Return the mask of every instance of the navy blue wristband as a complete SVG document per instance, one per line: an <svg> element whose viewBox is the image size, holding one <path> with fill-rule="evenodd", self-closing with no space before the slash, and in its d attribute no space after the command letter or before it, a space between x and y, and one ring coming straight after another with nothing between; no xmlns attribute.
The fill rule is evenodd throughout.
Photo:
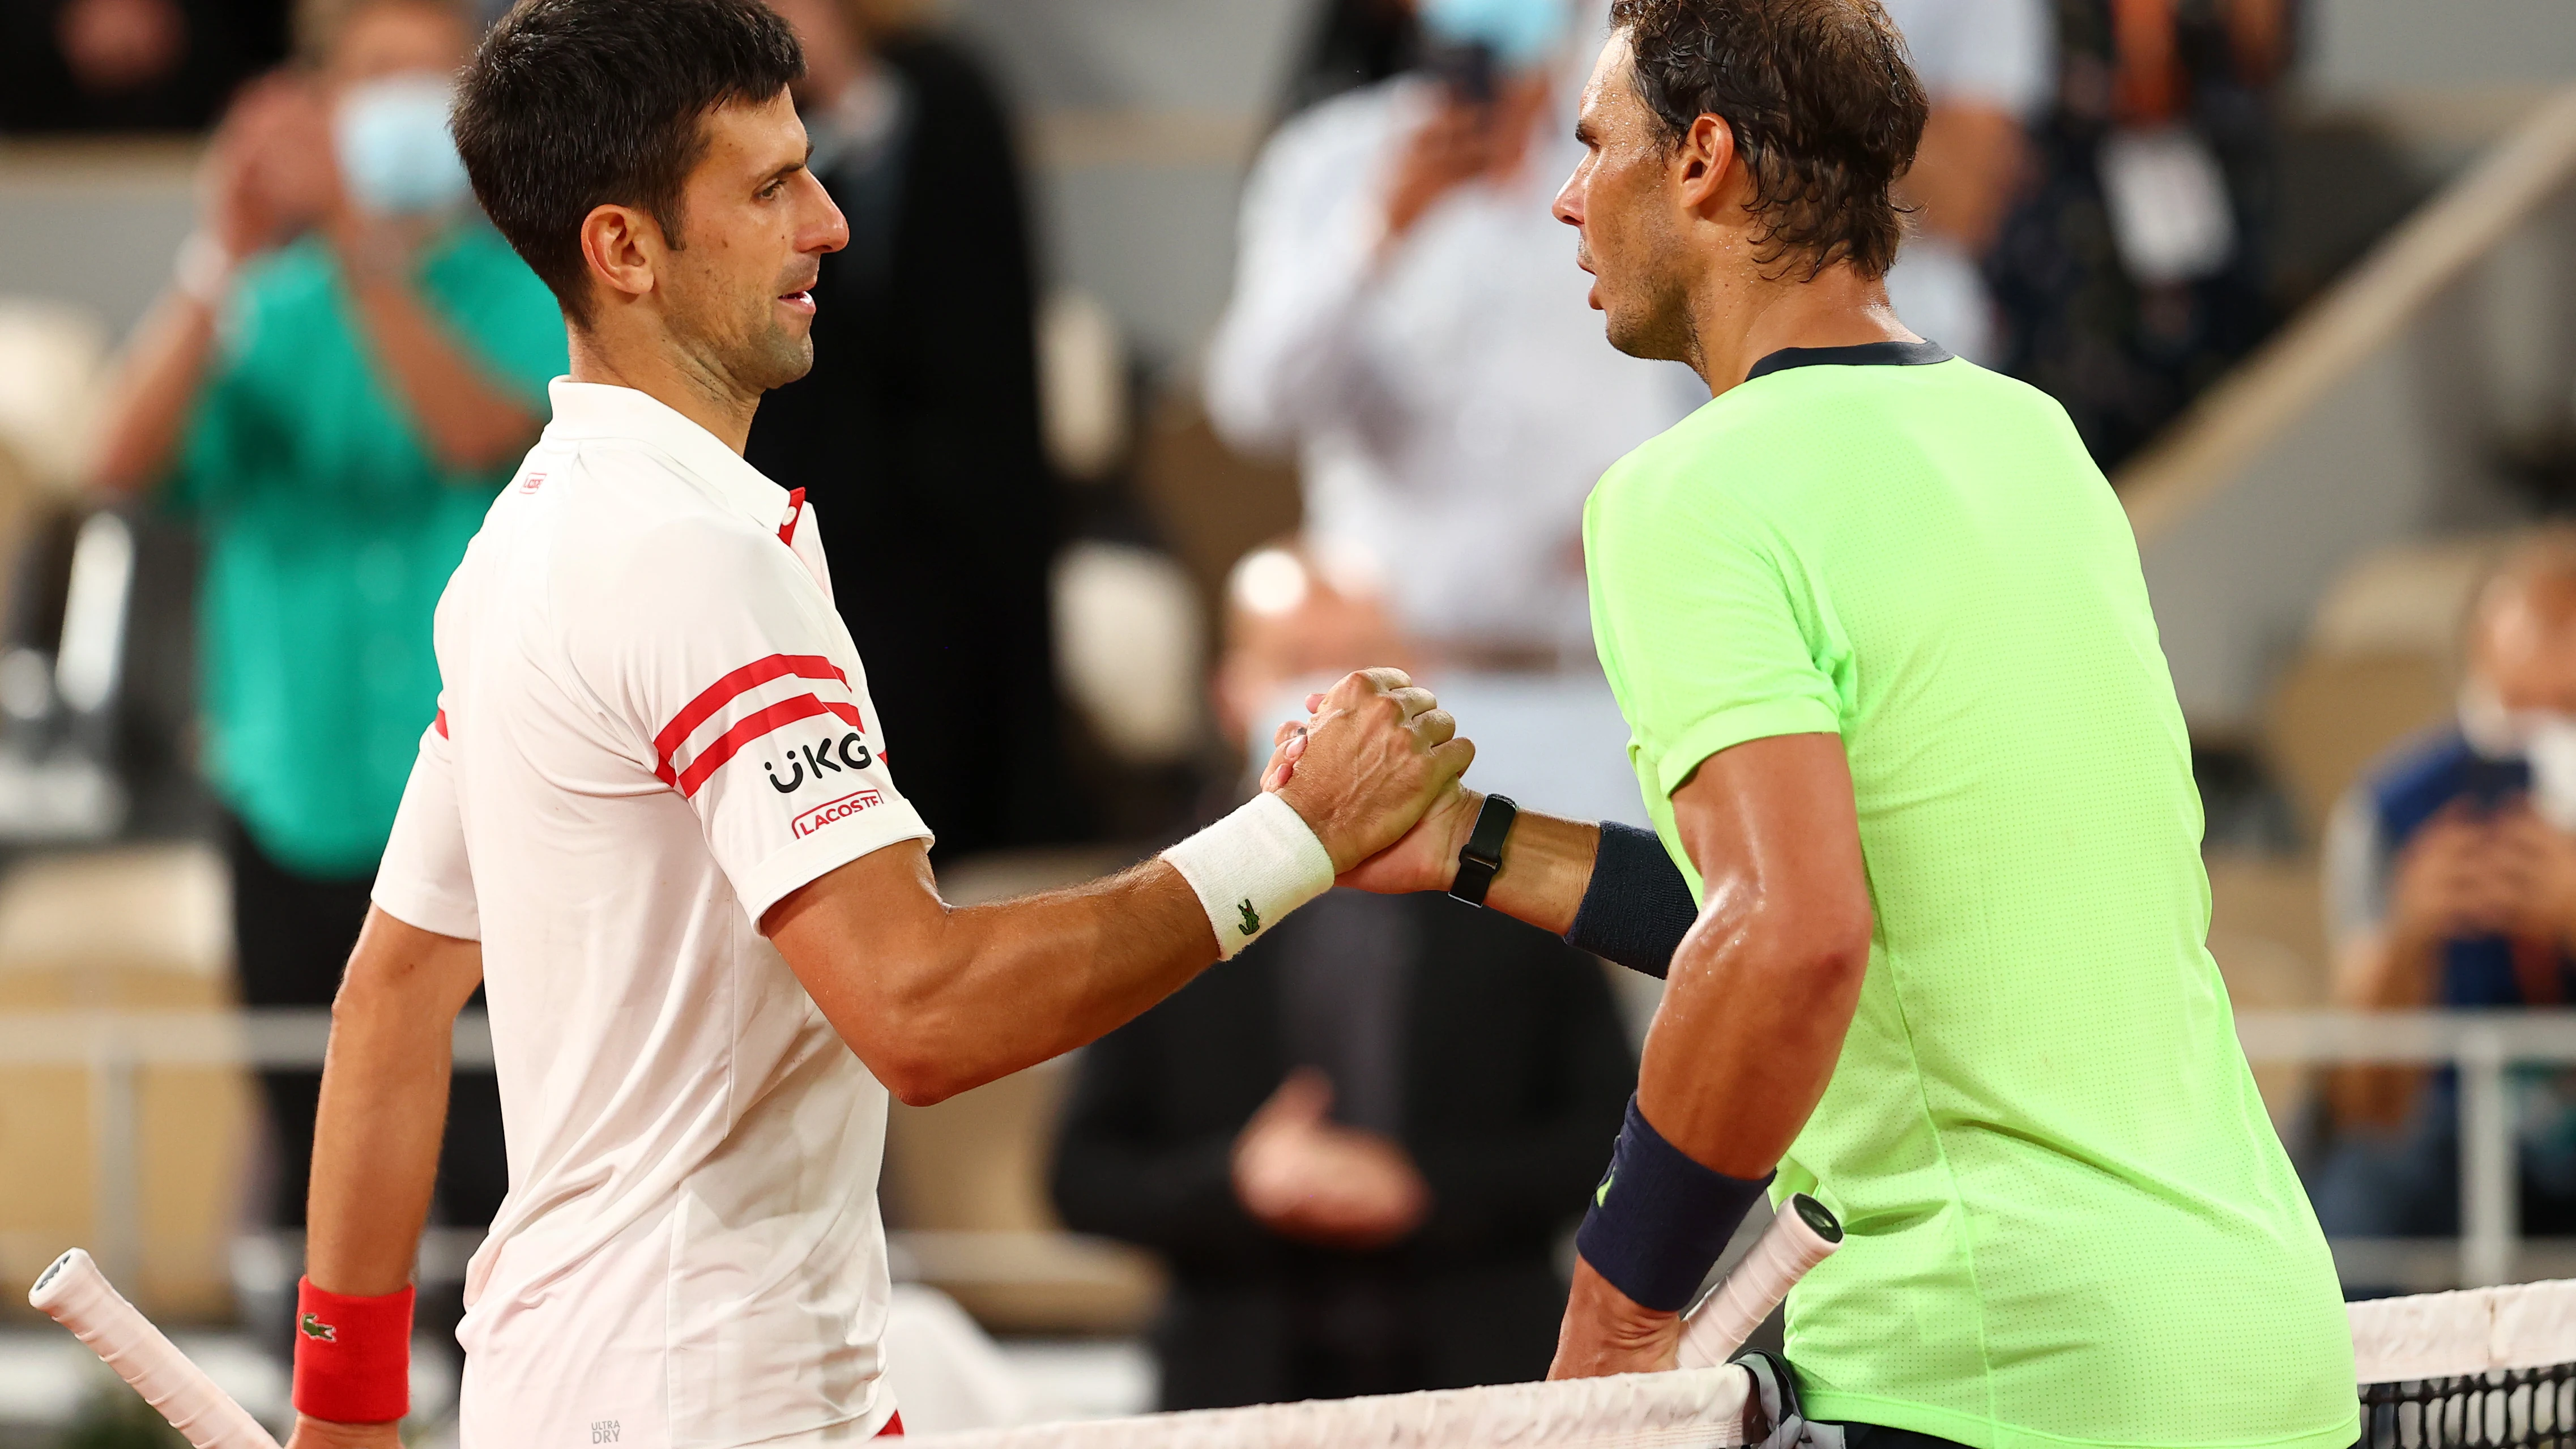
<svg viewBox="0 0 2576 1449"><path fill-rule="evenodd" d="M1685 1308L1754 1202L1765 1195L1771 1174L1757 1181L1734 1178L1702 1166L1671 1145L1646 1121L1632 1095L1611 1165L1575 1238L1579 1254L1606 1280L1644 1308L1673 1313Z"/></svg>
<svg viewBox="0 0 2576 1449"><path fill-rule="evenodd" d="M1654 832L1604 821L1593 870L1572 927L1563 938L1571 945L1628 968L1659 978L1666 976L1672 956L1699 914L1686 880Z"/></svg>

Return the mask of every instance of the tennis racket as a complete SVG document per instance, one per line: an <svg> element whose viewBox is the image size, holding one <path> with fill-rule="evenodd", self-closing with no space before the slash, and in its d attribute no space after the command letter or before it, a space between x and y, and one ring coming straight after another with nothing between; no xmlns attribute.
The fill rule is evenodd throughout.
<svg viewBox="0 0 2576 1449"><path fill-rule="evenodd" d="M1735 1270L1686 1312L1678 1362L1681 1369L1703 1368L1726 1364L1803 1276L1840 1247L1844 1234L1836 1217L1817 1200L1802 1193L1794 1195Z"/></svg>
<svg viewBox="0 0 2576 1449"><path fill-rule="evenodd" d="M113 1287L83 1249L65 1251L38 1279L29 1293L29 1303L67 1328L166 1418L197 1449L278 1449L275 1440L241 1406L210 1379Z"/></svg>

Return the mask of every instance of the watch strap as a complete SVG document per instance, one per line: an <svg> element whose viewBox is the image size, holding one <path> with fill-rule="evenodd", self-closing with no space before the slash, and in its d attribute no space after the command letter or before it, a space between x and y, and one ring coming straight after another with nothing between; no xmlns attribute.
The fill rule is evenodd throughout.
<svg viewBox="0 0 2576 1449"><path fill-rule="evenodd" d="M1504 844L1517 815L1517 804L1507 796L1487 795L1467 843L1462 847L1455 878L1448 894L1467 903L1481 907L1492 882L1501 866Z"/></svg>

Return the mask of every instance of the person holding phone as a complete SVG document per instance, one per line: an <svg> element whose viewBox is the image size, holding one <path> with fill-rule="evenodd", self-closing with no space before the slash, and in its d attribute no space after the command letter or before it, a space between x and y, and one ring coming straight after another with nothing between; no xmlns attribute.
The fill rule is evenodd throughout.
<svg viewBox="0 0 2576 1449"><path fill-rule="evenodd" d="M2508 559L2476 597L2466 639L2469 665L2455 724L2393 753L2347 793L2328 824L2324 867L2338 1004L2358 1009L2551 1007L2576 1002L2576 531L2557 527L2534 536ZM2317 1212L2332 1236L2454 1236L2459 1226L2456 1080L2449 1072L2376 1065L2338 1068L2329 1078L2325 1105L2332 1138L2311 1182ZM2524 1228L2543 1234L2576 1231L2576 1089L2565 1073L2541 1071L2516 1078Z"/></svg>
<svg viewBox="0 0 2576 1449"><path fill-rule="evenodd" d="M1430 666L1546 671L1590 656L1578 531L1582 498L1609 463L1688 412L1697 400L1685 369L1622 356L1602 339L1547 202L1580 153L1569 140L1582 43L1599 33L1605 9L1597 0L1420 0L1421 67L1320 103L1287 121L1265 147L1246 190L1234 294L1207 356L1206 404L1225 441L1246 452L1293 452L1301 467L1307 551L1327 564L1334 593L1384 613L1387 628ZM1278 674L1277 660L1233 660L1234 673ZM1244 639L1235 654L1263 654L1263 640Z"/></svg>

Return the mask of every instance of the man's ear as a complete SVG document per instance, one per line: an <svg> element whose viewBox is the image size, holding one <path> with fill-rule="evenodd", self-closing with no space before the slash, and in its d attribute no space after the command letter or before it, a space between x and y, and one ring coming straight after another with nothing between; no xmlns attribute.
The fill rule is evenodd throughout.
<svg viewBox="0 0 2576 1449"><path fill-rule="evenodd" d="M654 289L657 267L667 247L658 223L642 209L605 203L591 210L579 229L583 253L593 280L612 294L639 298Z"/></svg>
<svg viewBox="0 0 2576 1449"><path fill-rule="evenodd" d="M1739 158L1730 124L1722 118L1711 114L1699 115L1674 149L1671 167L1685 209L1709 218L1734 187Z"/></svg>

